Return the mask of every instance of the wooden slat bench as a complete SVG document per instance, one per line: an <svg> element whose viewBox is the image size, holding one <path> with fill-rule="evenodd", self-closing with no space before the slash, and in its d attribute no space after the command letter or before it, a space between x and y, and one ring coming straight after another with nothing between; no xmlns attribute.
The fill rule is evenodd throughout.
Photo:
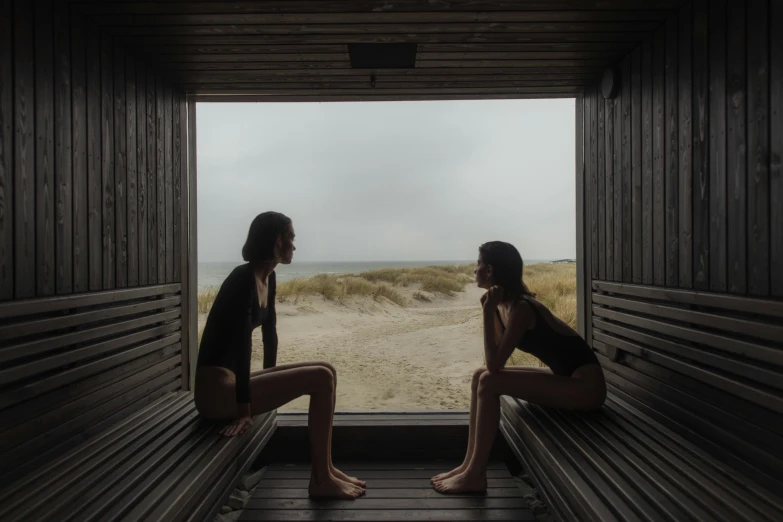
<svg viewBox="0 0 783 522"><path fill-rule="evenodd" d="M215 513L274 432L275 413L256 417L253 429L238 439L220 437L216 426L199 418L190 393L183 390L182 347L180 337L180 286L175 284L2 304L0 310L0 520L63 520L204 520Z"/></svg>
<svg viewBox="0 0 783 522"><path fill-rule="evenodd" d="M783 520L783 302L613 283L594 282L593 340L608 382L609 396L601 412L576 413L551 410L508 398L503 399L501 428L512 449L532 476L555 514L562 520L734 520L762 521Z"/></svg>

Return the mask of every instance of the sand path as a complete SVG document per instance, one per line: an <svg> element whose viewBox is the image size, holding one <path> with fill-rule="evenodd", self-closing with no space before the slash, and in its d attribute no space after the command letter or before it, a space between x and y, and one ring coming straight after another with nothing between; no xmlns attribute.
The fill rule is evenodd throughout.
<svg viewBox="0 0 783 522"><path fill-rule="evenodd" d="M366 298L347 300L341 303L314 298L296 303L278 303L278 364L318 360L329 361L338 371L337 410L466 410L469 406L469 383L473 370L483 364L481 318L479 299L483 291L473 286L453 297L436 296L430 304L411 299L410 306L403 308L387 301L381 302ZM263 351L260 328L254 334L253 370L262 369ZM306 410L309 398L302 397L283 407L281 411ZM412 297L414 289L397 289Z"/></svg>

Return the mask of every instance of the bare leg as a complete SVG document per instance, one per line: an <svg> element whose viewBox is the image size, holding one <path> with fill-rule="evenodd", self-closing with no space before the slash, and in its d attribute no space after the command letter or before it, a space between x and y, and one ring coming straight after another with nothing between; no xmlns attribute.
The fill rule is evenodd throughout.
<svg viewBox="0 0 783 522"><path fill-rule="evenodd" d="M276 367L256 371L251 374L252 376L261 375L267 375L279 371L299 368L319 366L327 369L332 373L335 385L334 390L332 411L334 415L336 404L337 374L336 370L330 363L318 361L319 362L309 362L293 363L275 366ZM362 488L366 487L366 482L354 477L347 475L335 467L333 463L332 456L333 420L333 414L330 423L328 448L329 452L329 463L332 474L339 479Z"/></svg>
<svg viewBox="0 0 783 522"><path fill-rule="evenodd" d="M481 367L474 371L471 383L471 397L469 421L469 430L466 455L462 464L451 471L434 476L431 480L432 483L437 483L441 481L464 472L471 460L473 454L475 437L477 412L477 394L480 377L488 370L484 367Z"/></svg>
<svg viewBox="0 0 783 522"><path fill-rule="evenodd" d="M548 407L576 410L588 410L600 407L605 397L605 386L600 366L589 365L579 369L570 377L558 376L541 372L529 372L523 373L505 369L493 374L486 371L480 378L477 396L478 410L474 452L470 462L464 472L436 483L435 488L442 493L478 493L486 491L486 467L491 449L498 429L500 414L500 395L507 395Z"/></svg>
<svg viewBox="0 0 783 522"><path fill-rule="evenodd" d="M475 450L475 438L477 415L477 393L481 376L488 370L484 366L474 372L471 384L471 398L468 442L465 459L461 465L451 471L437 475L430 480L434 483L437 483L453 476L463 473L468 466ZM507 371L526 372L535 372L552 374L547 368L521 367L508 367Z"/></svg>
<svg viewBox="0 0 783 522"><path fill-rule="evenodd" d="M309 489L311 497L354 499L363 494L363 489L340 480L332 474L329 459L329 443L334 404L334 380L331 371L319 365L285 369L256 375L251 378L251 409L253 414L269 411L289 402L302 395L310 395L309 417L308 419L312 458L312 471Z"/></svg>

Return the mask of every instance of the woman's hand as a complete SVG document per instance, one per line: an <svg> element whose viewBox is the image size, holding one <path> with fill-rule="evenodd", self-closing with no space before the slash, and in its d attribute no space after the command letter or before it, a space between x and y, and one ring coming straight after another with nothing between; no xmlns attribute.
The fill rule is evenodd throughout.
<svg viewBox="0 0 783 522"><path fill-rule="evenodd" d="M251 427L253 422L252 418L249 414L247 415L242 415L236 420L232 423L223 428L220 432L223 436L232 437L244 434Z"/></svg>
<svg viewBox="0 0 783 522"><path fill-rule="evenodd" d="M498 286L492 286L488 291L482 298L483 305L483 309L493 312L498 306L502 302L503 296L503 289Z"/></svg>

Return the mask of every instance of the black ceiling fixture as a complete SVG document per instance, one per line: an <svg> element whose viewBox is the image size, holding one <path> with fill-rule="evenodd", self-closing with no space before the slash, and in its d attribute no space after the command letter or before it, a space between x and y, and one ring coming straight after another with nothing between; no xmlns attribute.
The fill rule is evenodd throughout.
<svg viewBox="0 0 783 522"><path fill-rule="evenodd" d="M417 48L417 43L353 43L348 45L348 50L352 69L393 69L415 68Z"/></svg>

